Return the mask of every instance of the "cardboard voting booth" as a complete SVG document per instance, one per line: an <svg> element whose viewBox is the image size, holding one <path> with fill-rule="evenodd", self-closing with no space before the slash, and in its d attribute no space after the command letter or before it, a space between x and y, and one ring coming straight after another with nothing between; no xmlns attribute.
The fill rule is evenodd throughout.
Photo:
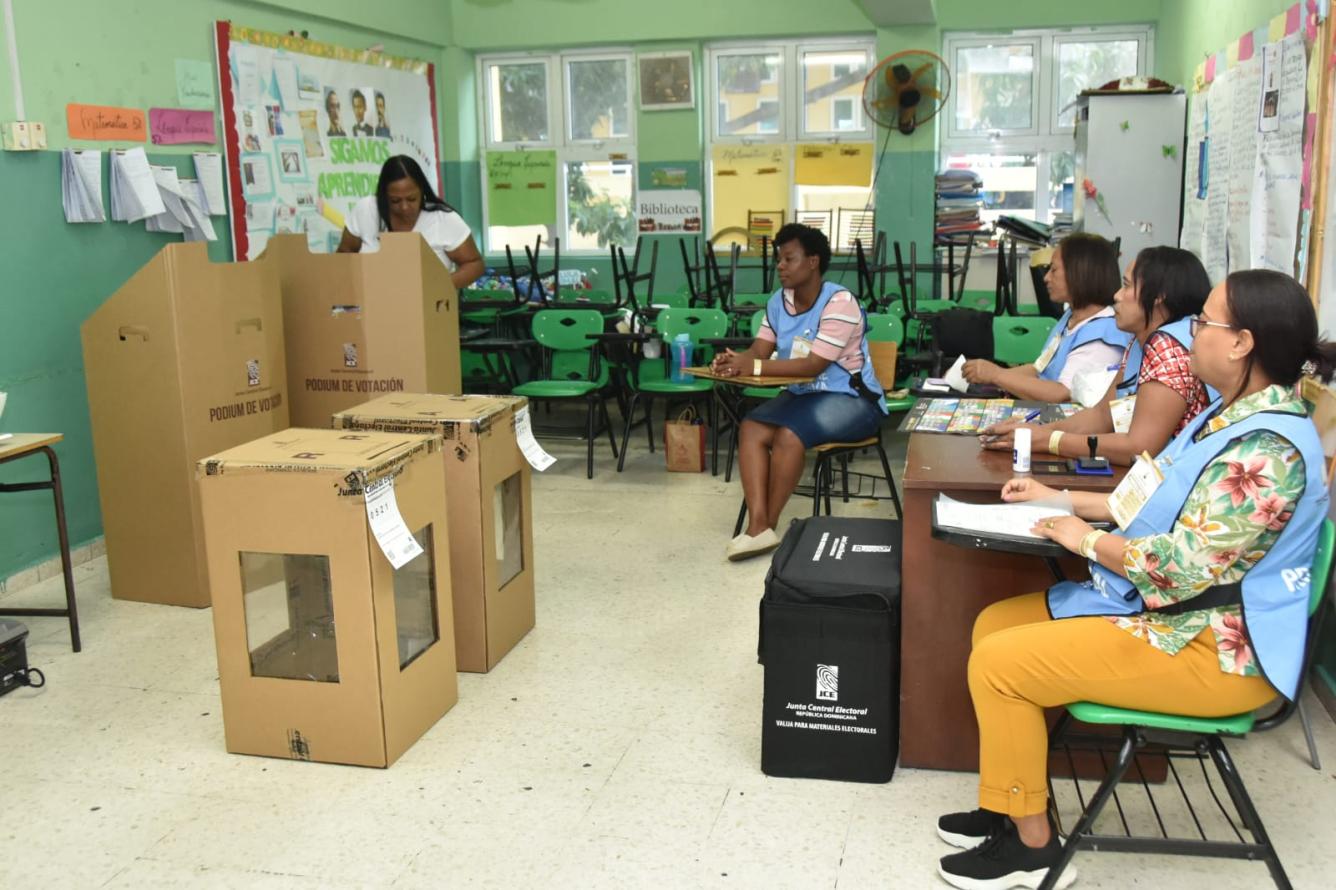
<svg viewBox="0 0 1336 890"><path fill-rule="evenodd" d="M112 593L115 598L200 607L210 605L197 490L194 481L195 463L203 457L289 426L282 309L277 261L271 257L244 264L210 262L203 242L167 245L82 324L82 343Z"/></svg>
<svg viewBox="0 0 1336 890"><path fill-rule="evenodd" d="M378 767L390 766L457 701L447 516L444 499L445 467L439 437L404 434L290 429L201 460L197 471L204 516L227 750L231 752Z"/></svg>
<svg viewBox="0 0 1336 890"><path fill-rule="evenodd" d="M336 414L333 421L335 428L436 434L443 437L446 456L444 497L449 514L452 587L457 666L462 671L487 672L535 626L535 605L531 500L531 470L516 441L515 414L528 406L524 397L452 396L421 394L404 394L383 397Z"/></svg>
<svg viewBox="0 0 1336 890"><path fill-rule="evenodd" d="M263 257L277 257L281 273L292 425L300 427L327 428L332 414L381 395L406 392L458 393L461 389L457 295L446 267L418 233L384 233L378 252L365 254L311 254L304 235L281 235L270 239Z"/></svg>

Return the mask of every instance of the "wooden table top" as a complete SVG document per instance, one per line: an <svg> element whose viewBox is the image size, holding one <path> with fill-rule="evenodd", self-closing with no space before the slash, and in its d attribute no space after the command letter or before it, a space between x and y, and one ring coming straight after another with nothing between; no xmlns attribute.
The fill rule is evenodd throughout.
<svg viewBox="0 0 1336 890"><path fill-rule="evenodd" d="M63 440L63 434L55 433L16 433L7 439L0 439L0 461L11 459L36 450L45 446L55 444Z"/></svg>
<svg viewBox="0 0 1336 890"><path fill-rule="evenodd" d="M695 377L742 386L773 387L783 387L795 384L811 382L817 378L810 376L754 376L750 375L732 376L726 376L715 373L707 367L687 367L685 371Z"/></svg>
<svg viewBox="0 0 1336 890"><path fill-rule="evenodd" d="M1013 476L1010 452L985 450L976 436L913 432L910 436L903 479L904 488L909 489L998 491ZM1112 491L1127 471L1116 465L1112 476L1034 474L1034 478L1048 486L1089 491ZM1052 459L1045 453L1032 453L1032 460Z"/></svg>

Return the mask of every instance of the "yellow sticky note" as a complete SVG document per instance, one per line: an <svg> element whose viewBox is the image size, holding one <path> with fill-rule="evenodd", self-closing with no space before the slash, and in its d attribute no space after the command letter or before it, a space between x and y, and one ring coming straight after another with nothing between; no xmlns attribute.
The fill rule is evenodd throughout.
<svg viewBox="0 0 1336 890"><path fill-rule="evenodd" d="M1275 42L1283 39L1285 33L1287 14L1282 12L1270 20L1268 28L1268 42Z"/></svg>
<svg viewBox="0 0 1336 890"><path fill-rule="evenodd" d="M1193 81L1193 87L1195 92L1199 92L1206 88L1205 71L1205 61L1198 64L1194 72Z"/></svg>
<svg viewBox="0 0 1336 890"><path fill-rule="evenodd" d="M1239 44L1236 39L1228 45L1226 49L1226 57L1227 67L1233 67L1239 62Z"/></svg>

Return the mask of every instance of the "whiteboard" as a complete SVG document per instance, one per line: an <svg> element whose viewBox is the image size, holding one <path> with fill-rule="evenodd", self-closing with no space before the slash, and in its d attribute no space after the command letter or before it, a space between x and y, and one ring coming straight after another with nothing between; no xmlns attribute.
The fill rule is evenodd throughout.
<svg viewBox="0 0 1336 890"><path fill-rule="evenodd" d="M361 198L374 194L381 166L393 155L415 158L439 196L440 192L433 65L242 27L220 20L215 27L234 252L237 261L259 257L272 234L304 232L312 252L333 252L339 243L346 215Z"/></svg>

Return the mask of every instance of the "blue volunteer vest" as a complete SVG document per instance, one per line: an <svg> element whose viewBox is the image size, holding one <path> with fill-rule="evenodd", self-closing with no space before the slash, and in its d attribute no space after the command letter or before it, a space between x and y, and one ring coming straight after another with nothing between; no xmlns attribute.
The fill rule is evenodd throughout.
<svg viewBox="0 0 1336 890"><path fill-rule="evenodd" d="M1042 380L1057 381L1071 352L1080 347L1093 342L1104 342L1121 350L1125 349L1133 339L1131 335L1118 329L1114 317L1108 316L1092 319L1084 324L1074 333L1068 333L1067 328L1073 312L1069 307L1058 320L1046 341L1041 354L1049 348L1055 340L1060 341L1056 352L1039 376Z"/></svg>
<svg viewBox="0 0 1336 890"><path fill-rule="evenodd" d="M1217 400L1168 445L1159 458L1164 481L1122 533L1130 538L1170 531L1204 468L1230 444L1252 430L1268 429L1285 437L1298 448L1305 462L1306 484L1294 513L1269 551L1242 579L1242 606L1247 629L1259 667L1275 689L1292 700L1297 690L1301 671L1309 601L1309 576L1320 527L1328 508L1324 454L1314 423L1305 415L1262 411L1195 442L1194 435L1221 406ZM1145 604L1131 582L1091 560L1091 580L1083 582L1064 581L1048 589L1048 608L1054 618L1100 615L1130 615L1146 611Z"/></svg>
<svg viewBox="0 0 1336 890"><path fill-rule="evenodd" d="M1122 379L1117 386L1115 398L1121 398L1137 394L1139 383L1139 374L1144 357L1142 345L1134 338L1130 345L1129 352ZM1193 340L1191 333L1190 318L1185 317L1176 321L1165 324L1158 328L1151 335L1163 333L1175 339L1187 352L1191 353ZM1219 393L1210 386L1205 386L1208 401L1213 401L1219 398Z"/></svg>
<svg viewBox="0 0 1336 890"><path fill-rule="evenodd" d="M808 310L796 315L790 314L785 305L782 287L772 296L767 306L767 321L776 338L778 359L790 359L794 339L798 337L814 342L818 331L822 313L833 296L848 289L832 282L823 282L820 294ZM787 388L794 394L821 392L833 392L859 397L859 393L853 383L853 375L833 360L814 381L809 383L795 384ZM878 395L878 405L883 414L888 412L884 397L884 389L878 381L872 366L866 338L866 319L860 307L860 322L863 326L865 336L861 343L862 367L859 375L864 387Z"/></svg>

